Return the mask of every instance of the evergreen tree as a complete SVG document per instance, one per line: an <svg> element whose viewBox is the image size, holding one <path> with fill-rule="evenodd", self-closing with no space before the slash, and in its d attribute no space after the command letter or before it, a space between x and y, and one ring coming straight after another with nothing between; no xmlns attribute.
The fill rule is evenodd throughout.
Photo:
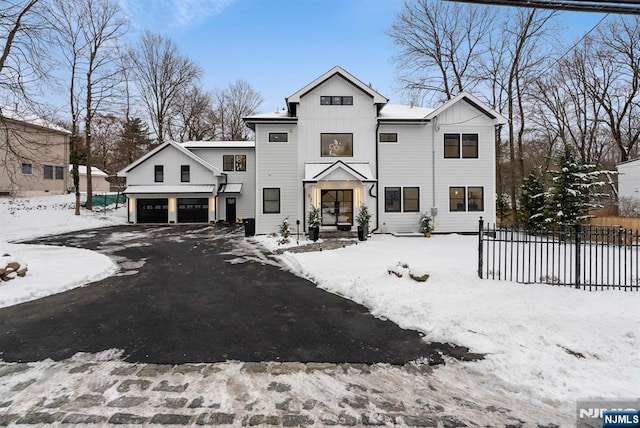
<svg viewBox="0 0 640 428"><path fill-rule="evenodd" d="M520 221L527 229L536 231L544 228L547 198L544 187L543 180L540 173L534 170L523 180L522 189L519 201L519 213Z"/></svg>
<svg viewBox="0 0 640 428"><path fill-rule="evenodd" d="M591 210L603 207L593 200L600 195L594 191L606 183L598 180L605 171L596 171L593 165L581 164L577 156L570 146L565 144L564 148L556 160L558 170L548 171L552 178L552 186L546 194L547 202L547 210L545 222L550 223L558 223L573 224L582 222L594 216L589 214Z"/></svg>

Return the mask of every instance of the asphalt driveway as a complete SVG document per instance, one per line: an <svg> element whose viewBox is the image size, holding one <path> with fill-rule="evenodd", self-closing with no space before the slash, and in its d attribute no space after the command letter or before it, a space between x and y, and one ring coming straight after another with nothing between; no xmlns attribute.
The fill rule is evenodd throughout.
<svg viewBox="0 0 640 428"><path fill-rule="evenodd" d="M125 361L134 362L172 364L191 362L217 362L229 360L374 363L381 362L400 364L419 358L428 358L434 363L442 362L441 353L463 355L465 349L437 343L427 343L418 332L403 330L394 323L375 318L362 306L319 289L309 282L281 269L269 256L255 252L238 230L204 225L156 226L137 225L112 227L40 239L38 243L86 248L109 254L122 268L119 274L88 286L12 307L0 309L0 359L9 362L65 359L79 352L97 352L109 349L123 349ZM67 261L71 270L74 261Z"/></svg>

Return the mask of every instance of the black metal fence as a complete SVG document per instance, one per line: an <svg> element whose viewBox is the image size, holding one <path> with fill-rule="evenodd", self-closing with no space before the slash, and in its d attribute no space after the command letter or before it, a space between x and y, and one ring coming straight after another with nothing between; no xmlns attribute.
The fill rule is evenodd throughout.
<svg viewBox="0 0 640 428"><path fill-rule="evenodd" d="M555 285L570 286L587 290L618 289L628 291L640 291L640 233L618 227L583 225L562 225L537 231L528 230L519 225L485 224L482 217L479 222L478 273L480 278L514 281L522 283L545 283Z"/></svg>

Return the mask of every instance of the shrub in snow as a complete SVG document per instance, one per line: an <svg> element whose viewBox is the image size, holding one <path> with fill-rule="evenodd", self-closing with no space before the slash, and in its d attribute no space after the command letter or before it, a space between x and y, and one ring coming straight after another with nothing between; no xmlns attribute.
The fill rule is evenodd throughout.
<svg viewBox="0 0 640 428"><path fill-rule="evenodd" d="M279 244L284 244L289 243L289 238L291 234L288 218L285 218L280 225L279 230L281 237Z"/></svg>
<svg viewBox="0 0 640 428"><path fill-rule="evenodd" d="M521 193L519 201L519 208L518 212L520 222L525 225L528 230L537 231L544 229L544 224L547 201L547 195L544 188L542 175L539 172L534 170L528 176L524 178L521 188Z"/></svg>
<svg viewBox="0 0 640 428"><path fill-rule="evenodd" d="M419 232L428 235L432 232L433 228L433 224L432 217L426 213L422 213L419 220Z"/></svg>
<svg viewBox="0 0 640 428"><path fill-rule="evenodd" d="M429 274L421 270L412 269L410 270L409 271L409 275L412 280L419 282L425 282L429 279Z"/></svg>

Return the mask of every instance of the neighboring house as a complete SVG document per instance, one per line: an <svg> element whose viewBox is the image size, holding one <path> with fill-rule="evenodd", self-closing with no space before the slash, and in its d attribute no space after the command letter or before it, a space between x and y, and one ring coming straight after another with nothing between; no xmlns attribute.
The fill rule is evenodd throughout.
<svg viewBox="0 0 640 428"><path fill-rule="evenodd" d="M158 147L122 170L117 174L126 177L127 187L123 193L128 197L128 221L134 223L172 223L213 222L219 220L234 222L240 218L251 217L255 215L254 173L255 169L254 143L249 141L229 142L196 142L178 143L170 141Z"/></svg>
<svg viewBox="0 0 640 428"><path fill-rule="evenodd" d="M505 118L468 93L462 93L435 109L390 105L387 99L340 67L335 67L286 99L287 109L273 113L250 116L244 120L255 131L256 147L256 232L262 234L274 232L283 219L300 220L305 231L307 214L312 205L321 208L323 230L334 230L341 226L355 225L354 220L362 204L368 205L373 214L370 230L387 232L416 232L421 211L434 215L435 232L477 232L480 215L490 222L495 221L495 142L497 129L508 122Z"/></svg>
<svg viewBox="0 0 640 428"><path fill-rule="evenodd" d="M389 100L341 68L335 67L286 99L287 109L273 113L255 115L245 118L245 122L255 133L255 142L167 142L120 172L128 178L126 193L129 198L129 221L134 222L232 221L236 217L255 217L257 234L275 233L285 217L292 224L300 220L300 231L307 231L306 219L311 206L320 207L322 216L321 230L347 229L355 225L355 219L362 204L367 204L373 216L369 229L375 232L417 232L420 213L427 212L434 216L435 232L476 232L480 216L491 222L495 221L495 139L500 127L507 122L505 118L468 93L462 93L435 109L387 104Z"/></svg>
<svg viewBox="0 0 640 428"><path fill-rule="evenodd" d="M96 167L91 167L91 171L92 193L102 193L110 191L110 184L107 180L108 174L101 170ZM79 184L80 192L87 192L87 167L84 165L78 165L79 179ZM69 168L70 176L71 176L72 167L70 164ZM70 180L71 185L73 184L71 178Z"/></svg>
<svg viewBox="0 0 640 428"><path fill-rule="evenodd" d="M34 196L50 194L63 194L67 192L69 182L67 170L69 155L69 140L70 132L33 115L23 113L3 106L0 110L0 195L21 196Z"/></svg>
<svg viewBox="0 0 640 428"><path fill-rule="evenodd" d="M631 160L617 164L616 166L619 174L618 177L618 194L619 198L632 198L640 200L640 158Z"/></svg>

